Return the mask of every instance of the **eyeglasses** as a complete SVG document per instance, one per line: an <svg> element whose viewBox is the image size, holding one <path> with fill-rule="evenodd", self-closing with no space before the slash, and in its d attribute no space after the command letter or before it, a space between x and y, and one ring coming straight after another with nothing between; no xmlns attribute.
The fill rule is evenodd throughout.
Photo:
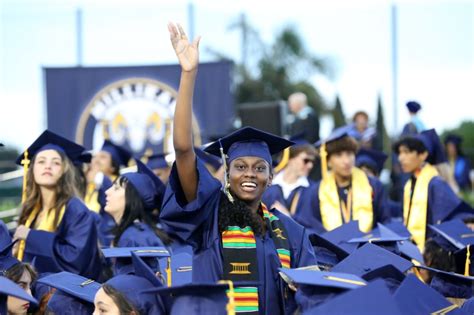
<svg viewBox="0 0 474 315"><path fill-rule="evenodd" d="M313 163L314 165L315 160L313 159L306 158L303 160L304 164Z"/></svg>

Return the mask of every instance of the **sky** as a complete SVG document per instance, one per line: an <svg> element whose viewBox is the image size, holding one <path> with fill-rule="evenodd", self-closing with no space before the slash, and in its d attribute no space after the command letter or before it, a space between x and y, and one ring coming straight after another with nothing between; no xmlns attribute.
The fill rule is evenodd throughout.
<svg viewBox="0 0 474 315"><path fill-rule="evenodd" d="M474 1L447 0L443 1L301 1L220 1L202 0L193 2L195 15L195 34L201 35L201 61L212 61L214 57L210 50L217 50L239 62L241 58L240 33L228 28L244 12L265 43L272 43L276 34L285 26L292 25L299 31L308 49L316 55L330 60L334 76L315 75L310 79L331 107L335 97L339 93L347 118L358 110L366 110L374 120L378 94L381 95L385 111L385 122L391 134L398 133L409 118L404 105L409 100L418 100L424 108L420 114L427 127L435 127L439 132L457 126L462 120L474 120ZM0 141L18 148L27 147L46 127L46 109L42 68L56 66L66 67L78 65L75 11L80 7L83 15L82 66L150 65L175 63L176 59L170 44L166 25L168 21L179 21L188 30L188 8L190 1L148 1L30 0L0 0ZM394 2L397 9L398 59L398 90L396 107L393 101L391 24L391 7ZM323 123L322 136L329 132L332 124L326 119ZM394 111L398 118L398 125L394 126Z"/></svg>

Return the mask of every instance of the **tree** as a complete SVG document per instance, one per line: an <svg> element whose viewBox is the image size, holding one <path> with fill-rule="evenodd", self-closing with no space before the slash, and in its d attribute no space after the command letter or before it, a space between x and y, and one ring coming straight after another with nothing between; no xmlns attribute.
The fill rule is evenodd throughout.
<svg viewBox="0 0 474 315"><path fill-rule="evenodd" d="M333 118L334 124L334 128L342 127L342 126L346 125L346 121L339 95L336 95L335 105L332 111Z"/></svg>
<svg viewBox="0 0 474 315"><path fill-rule="evenodd" d="M374 144L374 149L380 150L386 152L390 152L390 139L387 132L385 125L384 118L382 101L380 93L378 96L377 105L377 111L376 128L377 136L376 140Z"/></svg>

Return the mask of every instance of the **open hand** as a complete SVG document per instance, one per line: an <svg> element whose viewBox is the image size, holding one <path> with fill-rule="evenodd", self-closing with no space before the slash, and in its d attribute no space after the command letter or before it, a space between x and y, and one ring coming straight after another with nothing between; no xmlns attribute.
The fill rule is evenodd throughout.
<svg viewBox="0 0 474 315"><path fill-rule="evenodd" d="M199 47L200 35L191 43L189 41L181 25L177 24L169 23L168 28L170 34L170 38L174 49L180 63L182 70L188 72L196 70L198 66L199 60Z"/></svg>

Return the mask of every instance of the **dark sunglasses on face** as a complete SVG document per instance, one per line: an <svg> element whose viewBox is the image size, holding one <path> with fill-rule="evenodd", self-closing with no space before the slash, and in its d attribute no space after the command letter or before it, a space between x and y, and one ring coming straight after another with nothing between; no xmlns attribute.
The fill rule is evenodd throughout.
<svg viewBox="0 0 474 315"><path fill-rule="evenodd" d="M314 164L314 159L306 158L303 160L304 164L306 164L310 163L310 162Z"/></svg>

